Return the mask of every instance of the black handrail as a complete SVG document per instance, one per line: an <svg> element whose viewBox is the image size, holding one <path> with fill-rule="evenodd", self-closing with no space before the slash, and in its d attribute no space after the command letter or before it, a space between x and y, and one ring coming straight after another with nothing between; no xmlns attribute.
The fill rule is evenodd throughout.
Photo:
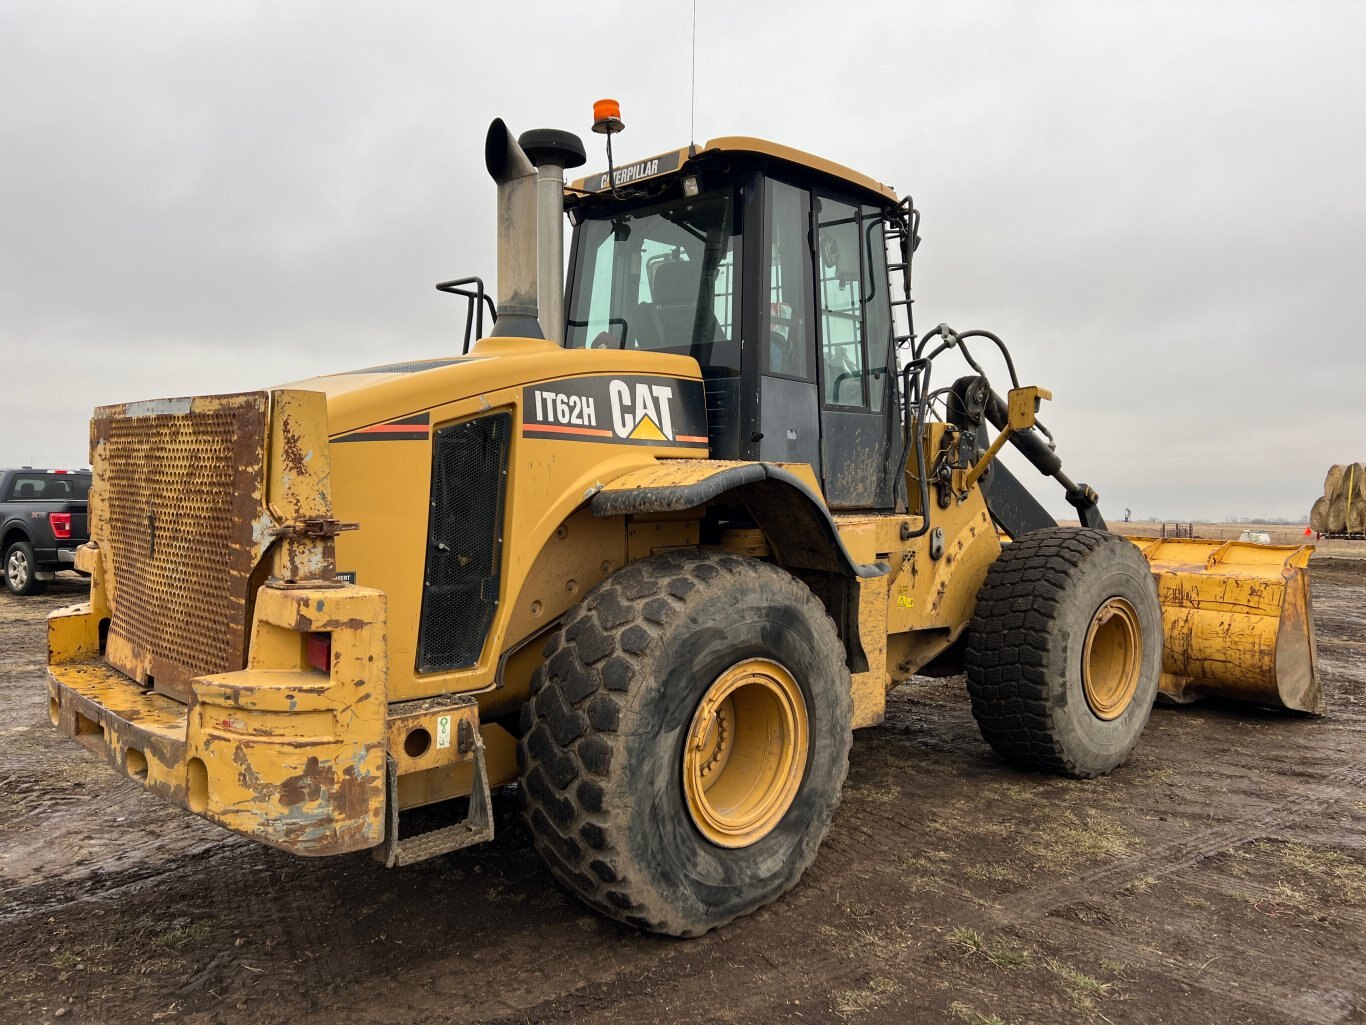
<svg viewBox="0 0 1366 1025"><path fill-rule="evenodd" d="M467 354L471 343L471 328L476 330L475 340L484 337L483 316L484 304L488 307L492 322L496 323L498 315L492 299L486 294L484 284L481 278L476 275L435 284L437 290L465 297L468 303L462 355ZM474 285L473 291L462 286Z"/></svg>

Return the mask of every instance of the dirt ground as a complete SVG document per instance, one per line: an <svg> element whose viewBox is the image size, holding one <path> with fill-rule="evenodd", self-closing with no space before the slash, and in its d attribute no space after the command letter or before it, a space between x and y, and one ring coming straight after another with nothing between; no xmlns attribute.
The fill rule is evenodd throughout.
<svg viewBox="0 0 1366 1025"><path fill-rule="evenodd" d="M408 869L386 870L368 856L305 862L240 839L158 801L57 734L46 722L43 616L54 606L80 599L81 581L66 577L40 599L0 598L0 1021L333 1023L540 1022L899 1022L1312 1023L1366 1022L1366 561L1316 560L1313 598L1329 714L1322 720L1216 705L1157 710L1132 762L1107 779L1084 783L1014 772L995 758L978 736L960 679L918 680L894 693L884 725L857 733L846 795L818 860L803 882L780 903L695 942L642 936L592 915L559 890L539 863L517 818L515 793L497 799L497 840Z"/></svg>

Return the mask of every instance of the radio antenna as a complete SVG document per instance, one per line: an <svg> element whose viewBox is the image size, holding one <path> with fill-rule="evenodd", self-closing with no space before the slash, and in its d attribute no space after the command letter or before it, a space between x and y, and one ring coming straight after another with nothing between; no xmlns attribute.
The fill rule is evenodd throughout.
<svg viewBox="0 0 1366 1025"><path fill-rule="evenodd" d="M696 0L692 0L691 64L691 92L690 115L690 148L695 149L695 110L696 88Z"/></svg>

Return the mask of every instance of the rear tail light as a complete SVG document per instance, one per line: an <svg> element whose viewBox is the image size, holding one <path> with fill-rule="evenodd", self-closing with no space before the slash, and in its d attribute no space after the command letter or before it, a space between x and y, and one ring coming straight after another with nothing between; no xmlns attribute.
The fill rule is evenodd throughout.
<svg viewBox="0 0 1366 1025"><path fill-rule="evenodd" d="M309 666L321 673L330 675L331 649L331 635L327 633L309 633L306 642L306 653Z"/></svg>
<svg viewBox="0 0 1366 1025"><path fill-rule="evenodd" d="M64 513L54 512L48 514L49 521L52 533L56 540L71 539L71 513Z"/></svg>

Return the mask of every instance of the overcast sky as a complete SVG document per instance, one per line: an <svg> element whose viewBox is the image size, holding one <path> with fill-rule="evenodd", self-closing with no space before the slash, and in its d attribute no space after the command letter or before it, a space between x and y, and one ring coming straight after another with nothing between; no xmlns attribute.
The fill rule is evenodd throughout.
<svg viewBox="0 0 1366 1025"><path fill-rule="evenodd" d="M1329 463L1366 459L1366 363L1361 280L1366 268L1366 5L1354 2L1000 3L697 3L696 139L758 134L848 164L913 195L924 218L916 278L917 326L989 327L1010 342L1023 379L1054 390L1046 413L1069 473L1098 487L1108 516L1306 515ZM248 389L384 361L452 352L464 305L431 289L437 279L494 272L493 191L481 164L487 122L578 131L599 168L602 141L588 131L595 98L618 97L627 127L614 148L624 161L686 144L689 133L689 5L626 3L89 2L0 0L0 464L84 465L90 408L119 400Z"/></svg>

